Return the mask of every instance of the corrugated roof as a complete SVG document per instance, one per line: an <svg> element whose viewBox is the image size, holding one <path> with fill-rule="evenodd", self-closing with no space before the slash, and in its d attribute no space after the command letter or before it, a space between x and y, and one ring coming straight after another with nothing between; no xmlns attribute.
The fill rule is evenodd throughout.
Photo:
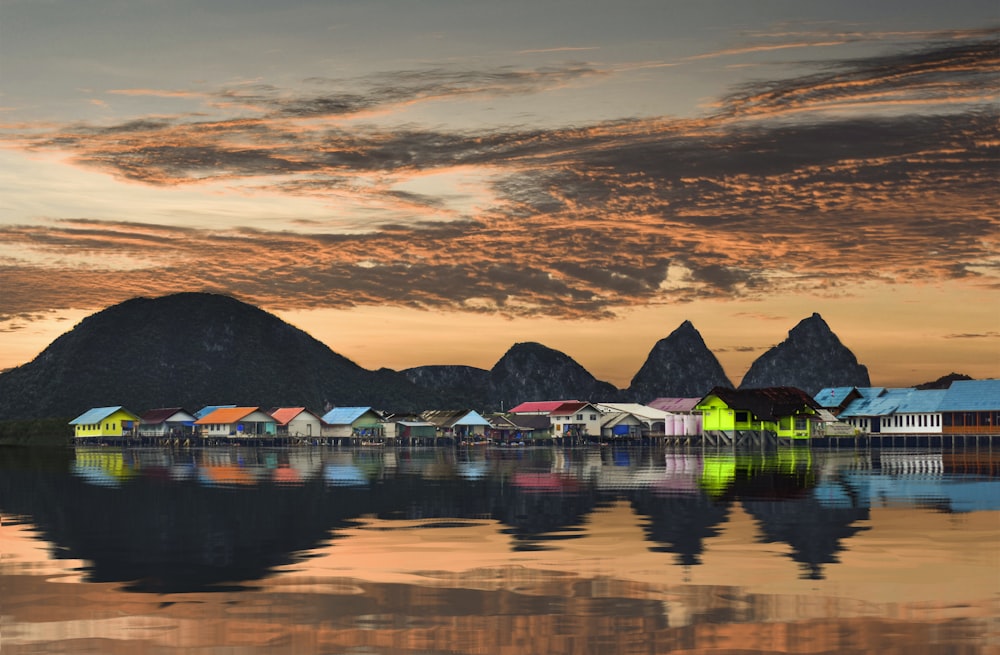
<svg viewBox="0 0 1000 655"><path fill-rule="evenodd" d="M225 408L235 408L237 405L230 404L228 405L214 405L206 406L194 413L194 416L198 419L202 418L213 412L218 409Z"/></svg>
<svg viewBox="0 0 1000 655"><path fill-rule="evenodd" d="M513 414L524 413L549 413L566 403L575 402L582 402L573 400L558 400L554 401L532 401L521 403L508 411Z"/></svg>
<svg viewBox="0 0 1000 655"><path fill-rule="evenodd" d="M724 387L715 387L706 397L715 395L733 409L740 409L749 411L762 420L773 421L785 416L790 416L806 408L819 409L819 405L806 392L794 387L771 387L742 389L736 390Z"/></svg>
<svg viewBox="0 0 1000 655"><path fill-rule="evenodd" d="M914 389L911 393L906 396L900 404L897 410L900 413L931 413L939 411L940 405L946 394L947 390L924 390Z"/></svg>
<svg viewBox="0 0 1000 655"><path fill-rule="evenodd" d="M989 379L985 380L959 380L952 382L940 404L940 411L1000 411L1000 379Z"/></svg>
<svg viewBox="0 0 1000 655"><path fill-rule="evenodd" d="M702 398L666 398L658 398L648 403L649 406L666 412L691 412Z"/></svg>
<svg viewBox="0 0 1000 655"><path fill-rule="evenodd" d="M638 418L648 420L663 420L670 414L666 411L654 408L650 406L637 403L596 403L597 407L603 410L606 408L612 411L632 414Z"/></svg>
<svg viewBox="0 0 1000 655"><path fill-rule="evenodd" d="M211 424L229 424L238 422L255 411L259 411L259 407L222 407L211 412L196 421L194 423L200 425Z"/></svg>
<svg viewBox="0 0 1000 655"><path fill-rule="evenodd" d="M900 405L913 390L912 388L887 389L881 388L858 388L864 397L853 400L840 414L840 418L859 417L884 416L895 413ZM878 389L878 394L870 393L872 389ZM866 389L870 392L865 393Z"/></svg>
<svg viewBox="0 0 1000 655"><path fill-rule="evenodd" d="M449 428L459 425L469 426L470 425L477 425L490 426L490 423L477 412L473 410L432 410L421 413L422 418L438 427L445 428Z"/></svg>
<svg viewBox="0 0 1000 655"><path fill-rule="evenodd" d="M122 410L132 415L136 420L140 419L135 414L125 409L121 406L112 406L110 407L103 407L93 408L69 422L70 425L87 425L99 423L116 412Z"/></svg>
<svg viewBox="0 0 1000 655"><path fill-rule="evenodd" d="M846 387L838 387L824 388L814 395L814 400L822 407L828 408L835 407L839 407L856 388L852 386Z"/></svg>
<svg viewBox="0 0 1000 655"><path fill-rule="evenodd" d="M286 425L307 409L304 407L282 407L270 412L270 414L278 424L283 426Z"/></svg>
<svg viewBox="0 0 1000 655"><path fill-rule="evenodd" d="M546 430L551 428L551 421L548 415L515 415L510 417L511 422L520 429L539 430Z"/></svg>
<svg viewBox="0 0 1000 655"><path fill-rule="evenodd" d="M333 409L323 415L322 420L329 425L350 425L367 412L372 411L372 407L339 407Z"/></svg>
<svg viewBox="0 0 1000 655"><path fill-rule="evenodd" d="M577 413L590 404L590 403L578 401L570 401L563 404L550 412L551 415L569 415Z"/></svg>
<svg viewBox="0 0 1000 655"><path fill-rule="evenodd" d="M160 408L158 409L152 409L144 413L141 417L141 423L149 425L156 425L165 422L176 414L181 413L185 415L184 421L191 421L195 418L182 408Z"/></svg>

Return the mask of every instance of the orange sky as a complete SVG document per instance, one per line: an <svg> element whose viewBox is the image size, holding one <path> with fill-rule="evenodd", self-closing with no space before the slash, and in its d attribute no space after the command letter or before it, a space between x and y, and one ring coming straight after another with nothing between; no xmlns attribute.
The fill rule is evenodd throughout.
<svg viewBox="0 0 1000 655"><path fill-rule="evenodd" d="M734 0L692 7L638 0L588 0L569 18L553 3L513 2L498 16L484 2L453 11L398 2L327 6L295 1L250 12L230 2L154 7L95 4L63 9L28 2L5 6L4 79L0 121L0 369L24 363L82 317L133 296L204 290L226 293L275 312L368 368L452 363L489 367L516 341L537 341L569 354L600 378L625 387L653 345L685 320L692 320L736 384L754 357L816 311L871 371L873 384L908 386L955 371L979 378L1000 376L1000 263L998 255L997 13L989 0L865 3L754 6Z"/></svg>

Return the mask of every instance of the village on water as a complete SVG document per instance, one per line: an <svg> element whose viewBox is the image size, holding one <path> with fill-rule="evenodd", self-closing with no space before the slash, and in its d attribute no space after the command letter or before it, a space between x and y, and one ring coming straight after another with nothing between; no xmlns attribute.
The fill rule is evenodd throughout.
<svg viewBox="0 0 1000 655"><path fill-rule="evenodd" d="M811 395L795 387L736 389L717 387L701 398L658 398L646 404L566 400L524 402L502 413L482 414L472 409L426 411L409 414L390 414L371 407L335 407L322 414L303 407L268 408L230 405L207 406L192 412L180 407L150 409L141 414L122 406L95 407L71 420L76 444L173 445L487 445L508 446L654 442L737 446L773 443L832 445L876 444L888 446L948 446L990 444L1000 433L1000 379L954 381L947 389L864 387L830 387Z"/></svg>

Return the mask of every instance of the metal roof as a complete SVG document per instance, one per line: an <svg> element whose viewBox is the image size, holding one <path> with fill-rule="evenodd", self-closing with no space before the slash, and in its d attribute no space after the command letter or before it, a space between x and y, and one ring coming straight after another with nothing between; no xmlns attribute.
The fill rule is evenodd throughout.
<svg viewBox="0 0 1000 655"><path fill-rule="evenodd" d="M195 421L195 424L201 425L212 424L218 424L222 425L236 423L255 412L260 411L260 407L224 407L215 410Z"/></svg>
<svg viewBox="0 0 1000 655"><path fill-rule="evenodd" d="M270 412L270 414L278 424L283 426L286 425L302 413L307 411L305 407L282 407Z"/></svg>
<svg viewBox="0 0 1000 655"><path fill-rule="evenodd" d="M116 412L121 410L131 415L137 420L140 418L122 406L113 406L111 407L103 407L93 408L69 422L70 425L86 425L99 423Z"/></svg>
<svg viewBox="0 0 1000 655"><path fill-rule="evenodd" d="M725 387L716 387L704 397L707 398L713 395L719 398L731 409L748 410L760 419L770 421L795 414L807 408L815 410L820 408L809 394L795 387L780 386L776 387L751 388L745 389L733 389Z"/></svg>
<svg viewBox="0 0 1000 655"><path fill-rule="evenodd" d="M514 414L523 413L549 413L566 403L581 402L573 400L559 400L555 401L534 401L524 402L507 411Z"/></svg>
<svg viewBox="0 0 1000 655"><path fill-rule="evenodd" d="M852 401L840 414L839 418L856 417L885 416L895 413L898 407L902 404L913 389L909 388L893 389L877 388L880 393L876 395L870 393ZM862 393L866 389L874 388L858 388Z"/></svg>
<svg viewBox="0 0 1000 655"><path fill-rule="evenodd" d="M350 425L367 412L373 411L371 407L368 406L364 407L341 407L335 408L323 415L322 421L330 425Z"/></svg>
<svg viewBox="0 0 1000 655"><path fill-rule="evenodd" d="M1000 379L989 379L985 380L960 380L952 382L947 390L939 408L942 411L1000 411Z"/></svg>
<svg viewBox="0 0 1000 655"><path fill-rule="evenodd" d="M654 408L649 406L636 403L596 403L597 407L603 410L606 408L612 411L632 414L638 418L648 420L663 420L669 415L666 411Z"/></svg>
<svg viewBox="0 0 1000 655"><path fill-rule="evenodd" d="M183 416L175 421L190 422L196 418L182 408L174 408L166 408L152 409L144 413L141 417L142 424L151 425L157 425L166 422L177 414L182 414Z"/></svg>
<svg viewBox="0 0 1000 655"><path fill-rule="evenodd" d="M206 406L194 413L195 418L198 419L202 418L218 409L225 408L234 408L237 406L233 404L227 405L214 405Z"/></svg>
<svg viewBox="0 0 1000 655"><path fill-rule="evenodd" d="M432 410L421 413L423 419L443 428L450 428L457 425L461 425L465 426L474 425L491 426L491 424L477 412L473 410Z"/></svg>
<svg viewBox="0 0 1000 655"><path fill-rule="evenodd" d="M701 398L693 398L667 397L665 398L658 398L648 403L648 406L667 412L689 412L693 411L696 405L700 402Z"/></svg>
<svg viewBox="0 0 1000 655"><path fill-rule="evenodd" d="M821 389L814 397L814 400L822 407L828 408L833 407L839 407L856 388L852 386L846 387L834 387Z"/></svg>
<svg viewBox="0 0 1000 655"><path fill-rule="evenodd" d="M914 389L911 393L906 396L900 404L897 410L900 413L931 413L939 411L941 403L945 396L947 390L922 390Z"/></svg>

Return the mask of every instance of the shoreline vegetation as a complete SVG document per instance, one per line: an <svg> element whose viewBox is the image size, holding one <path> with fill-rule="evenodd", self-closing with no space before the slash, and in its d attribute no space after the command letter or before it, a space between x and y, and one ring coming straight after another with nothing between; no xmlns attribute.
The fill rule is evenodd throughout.
<svg viewBox="0 0 1000 655"><path fill-rule="evenodd" d="M60 447L73 445L72 431L67 429L67 424L72 418L61 418L25 419L0 421L0 446Z"/></svg>

